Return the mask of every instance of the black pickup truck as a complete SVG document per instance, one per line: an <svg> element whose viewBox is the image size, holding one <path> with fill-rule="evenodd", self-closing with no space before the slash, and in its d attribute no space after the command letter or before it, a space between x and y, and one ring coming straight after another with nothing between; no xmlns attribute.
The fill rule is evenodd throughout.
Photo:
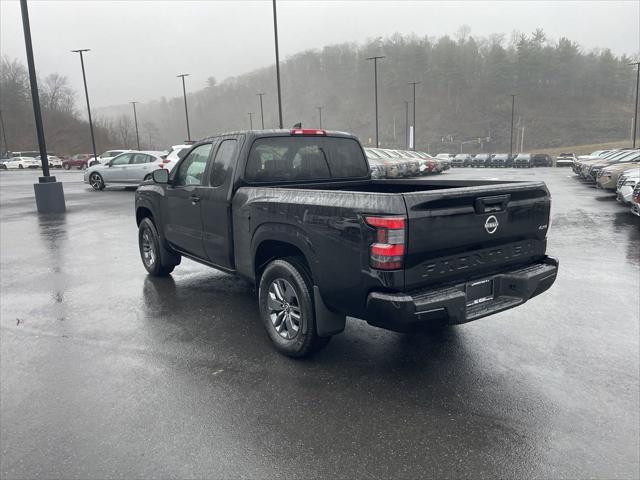
<svg viewBox="0 0 640 480"><path fill-rule="evenodd" d="M555 281L559 262L545 255L550 206L550 195L543 182L464 181L458 180L371 180L365 154L357 138L346 133L301 129L236 132L213 137L196 143L170 173L160 169L137 189L135 204L141 259L150 275L168 275L185 257L221 270L241 275L255 282L262 321L276 348L286 355L301 357L325 345L331 336L344 330L346 316L364 319L372 325L404 333L466 322L520 305L549 288Z"/></svg>

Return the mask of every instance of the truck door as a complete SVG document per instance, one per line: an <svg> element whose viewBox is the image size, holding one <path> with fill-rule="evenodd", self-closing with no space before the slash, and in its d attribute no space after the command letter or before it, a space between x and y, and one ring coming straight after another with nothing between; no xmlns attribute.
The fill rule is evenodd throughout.
<svg viewBox="0 0 640 480"><path fill-rule="evenodd" d="M207 256L211 262L221 267L234 269L233 252L233 239L231 229L231 188L233 168L239 150L240 138L236 137L221 138L217 144L209 173L209 186L203 194L202 203L203 238L204 246Z"/></svg>
<svg viewBox="0 0 640 480"><path fill-rule="evenodd" d="M189 154L176 168L178 169L166 191L167 201L165 228L165 236L168 241L179 250L199 258L206 258L203 243L203 227L201 217L201 202L203 193L207 188L205 174L206 167L212 148L212 144L208 143L199 146L192 150Z"/></svg>

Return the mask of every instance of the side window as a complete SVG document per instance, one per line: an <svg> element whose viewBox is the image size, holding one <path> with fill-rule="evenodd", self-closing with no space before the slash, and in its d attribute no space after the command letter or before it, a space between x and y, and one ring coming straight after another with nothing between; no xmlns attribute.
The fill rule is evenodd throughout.
<svg viewBox="0 0 640 480"><path fill-rule="evenodd" d="M156 160L155 159L155 158L147 154L137 153L135 153L132 160L130 163L133 164L141 164L150 163Z"/></svg>
<svg viewBox="0 0 640 480"><path fill-rule="evenodd" d="M123 154L121 155L116 157L111 160L111 165L123 165L128 164L132 154Z"/></svg>
<svg viewBox="0 0 640 480"><path fill-rule="evenodd" d="M227 176L232 159L234 158L237 146L237 140L233 139L228 139L223 141L222 141L216 152L211 175L211 186L218 186L223 184Z"/></svg>
<svg viewBox="0 0 640 480"><path fill-rule="evenodd" d="M174 178L173 184L176 186L202 185L202 178L212 146L211 144L206 144L195 148L179 165L179 169Z"/></svg>

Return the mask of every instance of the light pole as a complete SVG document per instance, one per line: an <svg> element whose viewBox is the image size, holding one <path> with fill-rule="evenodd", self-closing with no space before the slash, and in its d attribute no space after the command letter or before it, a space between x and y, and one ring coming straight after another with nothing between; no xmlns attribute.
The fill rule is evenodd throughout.
<svg viewBox="0 0 640 480"><path fill-rule="evenodd" d="M319 128L322 129L322 111L323 107L322 106L318 106L316 107L319 113Z"/></svg>
<svg viewBox="0 0 640 480"><path fill-rule="evenodd" d="M137 148L137 150L140 150L139 134L138 129L137 117L136 108L137 101L133 101L129 103L133 106L134 121L136 134Z"/></svg>
<svg viewBox="0 0 640 480"><path fill-rule="evenodd" d="M252 120L253 112L249 112L248 115L249 115L250 129L251 130L253 130L253 124Z"/></svg>
<svg viewBox="0 0 640 480"><path fill-rule="evenodd" d="M405 147L408 151L409 147L409 101L404 101L405 105Z"/></svg>
<svg viewBox="0 0 640 480"><path fill-rule="evenodd" d="M92 122L91 112L88 91L85 70L83 58L83 53L91 50L89 49L80 49L78 50L72 50L73 53L79 53L80 56L83 80L86 100L88 117L89 124L91 137L92 147L93 154L95 159L97 159L97 152L96 150L94 132Z"/></svg>
<svg viewBox="0 0 640 480"><path fill-rule="evenodd" d="M511 95L512 99L511 122L510 146L510 156L514 155L513 154L513 134L514 122L514 118L515 100L516 96L517 95L513 94Z"/></svg>
<svg viewBox="0 0 640 480"><path fill-rule="evenodd" d="M637 120L638 118L638 105L639 99L638 97L640 81L640 62L634 62L629 65L636 65L637 69L636 82L636 88L635 105L633 129L633 148L636 148L636 134L638 130Z"/></svg>
<svg viewBox="0 0 640 480"><path fill-rule="evenodd" d="M188 111L187 99L185 81L185 77L191 75L189 74L180 74L176 77L182 79L183 93L185 112L186 121L187 135L187 141L191 142L191 140Z"/></svg>
<svg viewBox="0 0 640 480"><path fill-rule="evenodd" d="M66 209L62 183L56 181L55 177L49 175L49 166L38 91L37 81L30 28L27 0L20 0L21 11L25 42L30 84L38 144L43 173L43 177L39 177L39 182L34 185L34 191L38 213L63 213Z"/></svg>
<svg viewBox="0 0 640 480"><path fill-rule="evenodd" d="M259 98L260 109L261 119L261 127L264 131L264 122L263 103L263 95L264 97L265 93L257 93L257 95Z"/></svg>
<svg viewBox="0 0 640 480"><path fill-rule="evenodd" d="M4 151L0 151L0 154L7 153L5 154L9 155L9 147L7 141L6 134L6 130L3 119L2 112L0 109L0 126L2 129L3 135Z"/></svg>
<svg viewBox="0 0 640 480"><path fill-rule="evenodd" d="M372 57L368 57L367 60L373 60L374 66L374 88L375 110L375 131L376 147L379 148L379 138L378 115L378 98L377 75L377 61L386 57L384 56L374 56Z"/></svg>
<svg viewBox="0 0 640 480"><path fill-rule="evenodd" d="M416 89L416 85L422 83L420 82L409 82L408 85L412 85L413 89L413 146L412 144L414 152L415 151L417 142L416 141Z"/></svg>
<svg viewBox="0 0 640 480"><path fill-rule="evenodd" d="M282 104L281 97L281 86L280 77L279 56L278 37L277 22L277 17L276 0L272 0L273 8L274 35L275 41L276 70L277 82L278 109L279 119L279 128L282 129L283 127Z"/></svg>

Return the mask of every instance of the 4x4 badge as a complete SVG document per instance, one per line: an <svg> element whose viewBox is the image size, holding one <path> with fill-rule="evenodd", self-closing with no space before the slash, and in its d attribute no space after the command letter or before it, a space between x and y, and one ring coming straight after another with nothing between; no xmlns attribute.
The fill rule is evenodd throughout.
<svg viewBox="0 0 640 480"><path fill-rule="evenodd" d="M497 229L499 225L499 223L497 219L494 215L490 215L486 220L484 225L485 229L489 234L494 234Z"/></svg>

